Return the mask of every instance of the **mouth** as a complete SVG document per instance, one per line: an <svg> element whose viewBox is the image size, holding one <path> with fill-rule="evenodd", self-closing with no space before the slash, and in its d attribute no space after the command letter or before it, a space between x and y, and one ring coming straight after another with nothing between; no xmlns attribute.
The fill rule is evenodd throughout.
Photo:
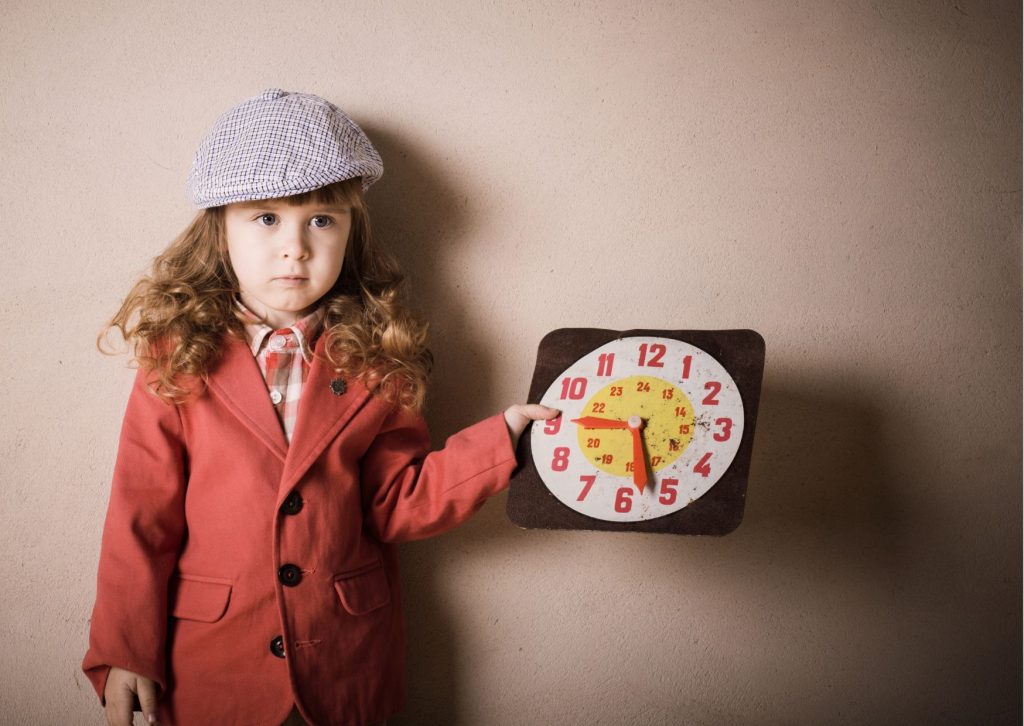
<svg viewBox="0 0 1024 726"><path fill-rule="evenodd" d="M272 278L272 281L287 286L303 284L308 281L308 278L301 276L295 276L288 275L284 276L280 276Z"/></svg>

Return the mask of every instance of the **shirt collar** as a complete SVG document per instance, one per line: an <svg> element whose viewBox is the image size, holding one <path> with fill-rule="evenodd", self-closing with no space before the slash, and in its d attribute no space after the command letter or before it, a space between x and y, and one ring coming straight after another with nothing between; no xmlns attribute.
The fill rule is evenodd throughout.
<svg viewBox="0 0 1024 726"><path fill-rule="evenodd" d="M324 309L322 305L317 307L314 311L305 316L286 328L276 329L266 324L236 296L237 313L244 325L246 337L249 343L252 354L256 357L268 336L278 330L291 330L295 335L304 359L309 363L312 359L312 348L316 338L321 331L324 315Z"/></svg>

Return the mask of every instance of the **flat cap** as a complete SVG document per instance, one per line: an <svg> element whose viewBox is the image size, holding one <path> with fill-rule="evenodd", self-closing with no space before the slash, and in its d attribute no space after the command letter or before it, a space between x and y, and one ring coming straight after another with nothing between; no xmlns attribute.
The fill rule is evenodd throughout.
<svg viewBox="0 0 1024 726"><path fill-rule="evenodd" d="M270 88L232 108L220 116L197 150L187 181L187 193L197 210L229 203L294 195L350 178L361 177L364 191L384 174L381 158L361 128L338 107L318 96Z"/></svg>

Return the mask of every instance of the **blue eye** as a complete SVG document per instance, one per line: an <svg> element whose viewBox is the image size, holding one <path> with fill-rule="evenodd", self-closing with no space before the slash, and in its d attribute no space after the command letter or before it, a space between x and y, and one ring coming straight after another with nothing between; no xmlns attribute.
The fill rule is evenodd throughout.
<svg viewBox="0 0 1024 726"><path fill-rule="evenodd" d="M330 216L322 215L313 216L313 226L318 229L325 229L333 225L334 221ZM273 213L264 213L255 218L263 226L272 226L276 223L277 215ZM321 224L315 220L324 220Z"/></svg>

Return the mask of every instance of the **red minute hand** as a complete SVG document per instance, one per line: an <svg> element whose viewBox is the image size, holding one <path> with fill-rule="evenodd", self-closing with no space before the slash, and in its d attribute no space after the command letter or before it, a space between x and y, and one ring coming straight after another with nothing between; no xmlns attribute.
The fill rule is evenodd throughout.
<svg viewBox="0 0 1024 726"><path fill-rule="evenodd" d="M633 481L642 495L647 481L647 468L643 450L643 444L641 434L640 427L630 427L633 438Z"/></svg>
<svg viewBox="0 0 1024 726"><path fill-rule="evenodd" d="M572 422L581 425L586 428L605 429L629 429L628 422L591 416L589 417L583 417L575 419L571 419Z"/></svg>

